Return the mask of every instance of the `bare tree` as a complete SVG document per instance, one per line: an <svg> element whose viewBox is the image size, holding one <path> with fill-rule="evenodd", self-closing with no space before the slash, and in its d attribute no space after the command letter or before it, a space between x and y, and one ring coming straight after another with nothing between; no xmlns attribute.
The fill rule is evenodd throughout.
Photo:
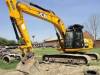
<svg viewBox="0 0 100 75"><path fill-rule="evenodd" d="M95 38L93 39L96 40L98 36L98 32L100 31L99 29L100 25L100 17L96 15L92 15L89 19L89 21L86 25L85 23L86 29L90 34L93 34L91 35Z"/></svg>
<svg viewBox="0 0 100 75"><path fill-rule="evenodd" d="M99 17L95 15L94 15L92 16L91 16L90 20L90 24L92 31L93 37L94 35L94 40L96 40L98 35L99 22Z"/></svg>

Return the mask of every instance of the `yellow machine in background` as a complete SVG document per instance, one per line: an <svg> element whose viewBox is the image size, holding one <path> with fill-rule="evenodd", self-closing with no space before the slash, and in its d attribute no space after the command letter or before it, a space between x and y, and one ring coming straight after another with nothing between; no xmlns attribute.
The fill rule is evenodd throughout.
<svg viewBox="0 0 100 75"><path fill-rule="evenodd" d="M93 41L89 42L85 42L89 45L86 47L85 48L84 41L83 32L82 30L83 28L84 27L78 24L73 24L75 25L68 27L70 28L66 28L64 23L63 22L54 12L43 8L35 4L30 2L28 3L22 2L15 0L6 0L6 3L8 7L9 11L10 18L16 35L17 40L19 40L19 37L23 38L24 43L25 44L20 46L21 51L22 49L23 57L27 57L27 60L26 61L35 55L32 54L32 46L30 38L24 21L23 14L21 13L25 13L31 15L40 19L44 20L53 24L56 30L56 32L61 48L57 50L60 50L64 52L64 54L45 55L43 57L43 61L52 62L70 63L73 64L85 64L89 63L90 57L92 57L94 59L98 59L96 54L92 53L94 54L88 54L85 52L91 49L89 48L92 48ZM18 32L20 33L20 36L19 36ZM60 40L61 38L62 40L62 41ZM87 40L89 41L88 38Z"/></svg>

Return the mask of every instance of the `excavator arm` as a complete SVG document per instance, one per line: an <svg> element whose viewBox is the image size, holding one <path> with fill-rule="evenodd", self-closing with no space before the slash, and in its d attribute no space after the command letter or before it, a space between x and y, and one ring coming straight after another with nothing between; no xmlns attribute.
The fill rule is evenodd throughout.
<svg viewBox="0 0 100 75"><path fill-rule="evenodd" d="M16 35L17 40L19 40L20 36L24 42L24 44L20 46L21 51L22 49L23 54L24 54L31 51L32 47L31 41L28 33L27 28L25 24L22 12L20 10L17 5L19 3L15 0L6 0L7 5L8 5L10 16L11 21ZM19 37L18 33L19 31L20 35Z"/></svg>
<svg viewBox="0 0 100 75"><path fill-rule="evenodd" d="M36 17L49 22L53 24L56 29L57 27L57 29L61 35L62 38L64 38L65 34L66 31L65 26L61 19L57 16L56 15L54 12L43 8L37 5L30 2L31 3L26 4L26 3L15 0L6 0L6 2L8 6L10 14L10 18L15 31L16 36L19 41L19 36L17 31L19 31L20 34L24 42L24 45L20 46L21 50L23 51L25 49L30 50L32 49L32 45L30 39L27 29L27 28L24 21L23 14L22 15L23 11L25 13Z"/></svg>

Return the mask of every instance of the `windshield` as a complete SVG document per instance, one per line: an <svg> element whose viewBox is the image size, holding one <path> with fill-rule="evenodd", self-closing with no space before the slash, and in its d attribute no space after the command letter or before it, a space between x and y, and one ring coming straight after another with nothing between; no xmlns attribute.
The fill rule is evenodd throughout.
<svg viewBox="0 0 100 75"><path fill-rule="evenodd" d="M68 31L70 32L66 32L65 40L64 44L65 46L63 47L68 48L83 48L84 44L83 36L82 32L76 31Z"/></svg>

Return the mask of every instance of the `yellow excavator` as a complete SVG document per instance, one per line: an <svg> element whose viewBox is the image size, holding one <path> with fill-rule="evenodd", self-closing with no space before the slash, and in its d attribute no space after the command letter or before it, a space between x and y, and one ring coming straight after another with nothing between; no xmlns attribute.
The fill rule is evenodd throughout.
<svg viewBox="0 0 100 75"><path fill-rule="evenodd" d="M24 21L23 14L21 13L25 13L38 18L44 20L53 24L55 28L58 39L60 46L61 47L57 50L63 51L64 52L60 54L46 55L43 56L43 61L46 62L59 63L57 62L61 63L82 64L87 64L89 63L91 59L98 59L98 54L92 53L87 53L87 51L89 51L92 47L93 49L93 41L90 39L86 41L86 39L84 42L83 31L83 26L78 24L75 24L67 28L66 28L64 23L63 22L53 11L45 9L42 7L31 2L25 2L18 0L6 0L6 3L8 7L9 11L10 18L16 35L17 40L19 40L21 36L22 40L23 38L24 44L19 46L20 50L21 48L22 53L22 57L26 59L21 61L23 62L21 63L25 64L26 62L34 57L34 53L32 51L32 45L26 26Z"/></svg>

